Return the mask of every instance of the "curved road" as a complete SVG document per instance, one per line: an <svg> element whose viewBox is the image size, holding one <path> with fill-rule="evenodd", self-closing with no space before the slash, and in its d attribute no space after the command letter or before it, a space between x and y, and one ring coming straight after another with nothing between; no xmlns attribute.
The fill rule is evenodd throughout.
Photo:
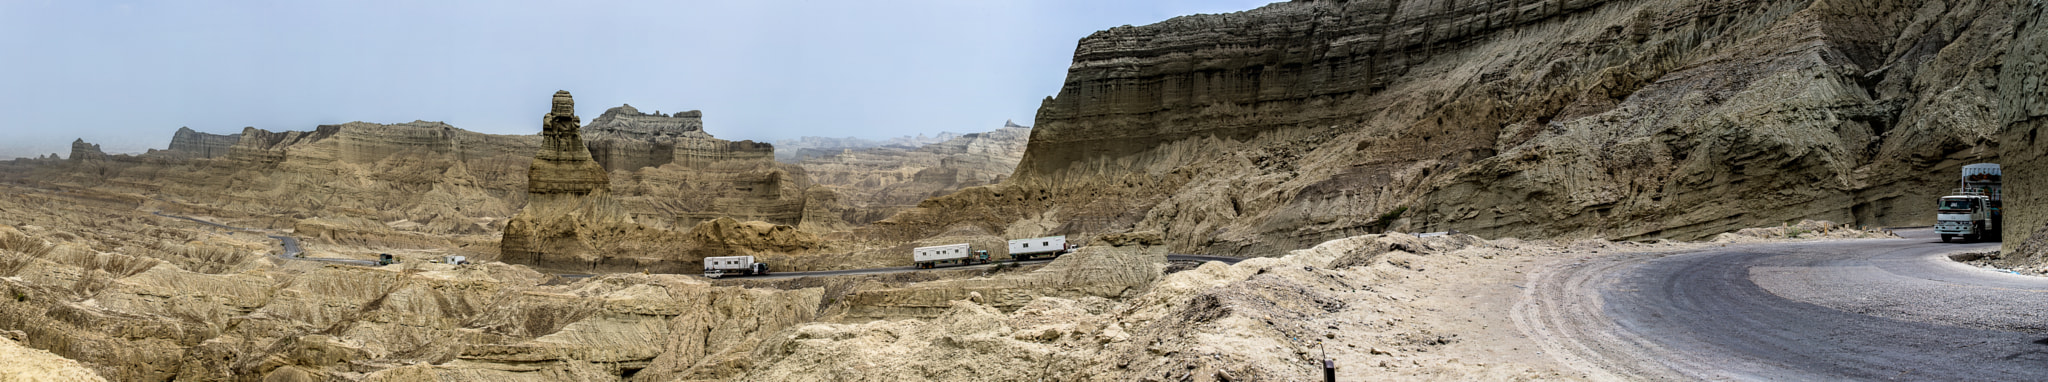
<svg viewBox="0 0 2048 382"><path fill-rule="evenodd" d="M1929 230L1899 231L1905 239L1839 240L1785 244L1738 245L1680 253L1623 255L1583 259L1529 275L1529 286L1511 313L1517 327L1539 341L1543 352L1595 379L1882 380L2048 380L2048 278L2028 277L1977 268L1947 260L1945 254L1997 250L1997 243L1944 244Z"/></svg>
<svg viewBox="0 0 2048 382"><path fill-rule="evenodd" d="M225 229L266 234L264 235L270 238L279 240L284 250L275 257L286 260L299 260L349 264L371 266L377 266L377 261L365 260L330 258L319 258L297 257L304 252L298 240L290 236L272 235L263 230L229 226L217 223L184 216L164 214L160 211L153 212L154 215L185 220Z"/></svg>
<svg viewBox="0 0 2048 382"><path fill-rule="evenodd" d="M980 269L1003 264L1032 265L1052 262L1053 258L1023 261L993 261L987 264L943 267L924 269L908 266L837 270L798 272L772 272L766 275L750 276L732 276L733 279L754 280L826 276L871 275L943 270ZM1234 264L1244 259L1232 257L1178 254L1168 254L1167 261L1216 261L1228 264ZM560 274L565 278L586 278L594 276L590 274Z"/></svg>

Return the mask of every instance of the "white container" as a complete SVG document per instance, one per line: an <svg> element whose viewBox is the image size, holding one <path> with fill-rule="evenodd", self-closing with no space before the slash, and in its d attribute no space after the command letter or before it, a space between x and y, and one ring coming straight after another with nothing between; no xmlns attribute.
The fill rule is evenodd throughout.
<svg viewBox="0 0 2048 382"><path fill-rule="evenodd" d="M970 250L970 245L966 243L926 247L918 247L913 250L914 256L913 255L914 262L921 263L968 258L973 253Z"/></svg>
<svg viewBox="0 0 2048 382"><path fill-rule="evenodd" d="M1011 240L1008 241L1008 252L1011 256L1054 253L1059 253L1070 249L1064 236L1047 237Z"/></svg>
<svg viewBox="0 0 2048 382"><path fill-rule="evenodd" d="M717 270L724 271L751 271L755 262L753 256L729 256L725 257L708 257L704 259L705 271L711 271Z"/></svg>

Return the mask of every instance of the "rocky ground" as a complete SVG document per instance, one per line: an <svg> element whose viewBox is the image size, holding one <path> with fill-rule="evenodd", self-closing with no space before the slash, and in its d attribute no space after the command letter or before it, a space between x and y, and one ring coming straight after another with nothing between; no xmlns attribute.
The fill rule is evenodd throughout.
<svg viewBox="0 0 2048 382"><path fill-rule="evenodd" d="M1680 251L1737 243L1882 237L1892 236L1818 221L1725 234L1713 241L1643 243L1590 240L1570 242L1486 240L1460 235L1422 239L1404 235L1367 235L1333 241L1275 258L1255 258L1233 265L1210 263L1167 275L1127 299L1040 297L1013 309L989 295L969 295L929 318L805 324L783 333L754 354L760 367L741 376L741 380L1151 380L1311 380L1319 377L1319 359L1335 360L1340 380L1552 380L1585 378L1556 362L1515 326L1510 309L1522 300L1528 273L1554 264L1619 253Z"/></svg>
<svg viewBox="0 0 2048 382"><path fill-rule="evenodd" d="M1485 240L1469 236L1364 235L1236 264L1168 264L1159 234L1107 234L1082 251L1041 267L713 283L688 275L615 274L571 281L503 262L461 266L416 262L379 268L276 260L274 243L257 236L150 214L138 206L34 189L9 188L0 195L0 288L0 329L22 346L74 361L97 376L113 380L325 379L372 380L1301 380L1317 375L1317 359L1334 359L1344 380L1518 380L1579 378L1524 337L1509 316L1528 271L1601 254L1684 250L1723 243L1872 236L1868 232L1814 222L1737 232L1708 243Z"/></svg>

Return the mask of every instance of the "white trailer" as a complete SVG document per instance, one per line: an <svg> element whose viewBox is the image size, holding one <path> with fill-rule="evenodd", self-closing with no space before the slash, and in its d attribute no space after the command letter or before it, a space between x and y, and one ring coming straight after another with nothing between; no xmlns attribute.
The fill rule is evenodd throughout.
<svg viewBox="0 0 2048 382"><path fill-rule="evenodd" d="M1013 259L1022 260L1043 255L1049 255L1055 257L1070 252L1077 247L1069 244L1064 236L1046 237L1009 240L1008 247L1010 255Z"/></svg>
<svg viewBox="0 0 2048 382"><path fill-rule="evenodd" d="M728 275L764 275L769 273L767 264L756 262L753 256L728 256L726 257L708 257L704 259L705 271L704 275L709 278L718 278Z"/></svg>
<svg viewBox="0 0 2048 382"><path fill-rule="evenodd" d="M913 249L913 259L917 268L932 268L942 264L955 263L959 264L980 263L989 263L989 256L986 251L977 251L971 250L970 244L966 243L955 244L925 247L918 247Z"/></svg>

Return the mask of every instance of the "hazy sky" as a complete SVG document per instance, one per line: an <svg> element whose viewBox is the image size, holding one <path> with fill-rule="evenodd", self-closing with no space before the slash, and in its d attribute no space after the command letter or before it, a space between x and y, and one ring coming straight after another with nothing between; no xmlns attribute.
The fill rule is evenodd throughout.
<svg viewBox="0 0 2048 382"><path fill-rule="evenodd" d="M0 0L0 157L66 152L74 137L101 144L111 153L164 147L178 126L224 135L251 126L280 132L351 121L378 122L443 121L468 130L500 134L534 134L554 90L571 90L586 122L613 106L628 102L644 112L703 109L708 130L720 138L770 140L809 136L887 137L944 131L969 132L993 129L1009 118L1029 126L1041 100L1058 92L1077 40L1095 31L1125 24L1144 25L1179 15L1249 10L1268 0L1106 1L1102 0L784 1L84 1Z"/></svg>

